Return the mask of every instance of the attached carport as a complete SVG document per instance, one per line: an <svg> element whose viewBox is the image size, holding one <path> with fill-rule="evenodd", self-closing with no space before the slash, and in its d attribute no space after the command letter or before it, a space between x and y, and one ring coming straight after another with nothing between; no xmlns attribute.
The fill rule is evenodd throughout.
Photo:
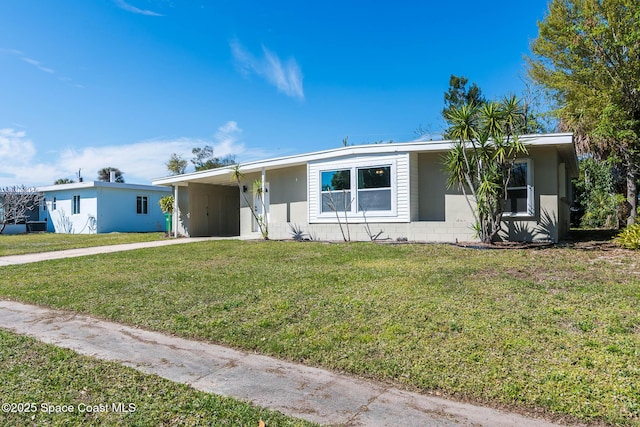
<svg viewBox="0 0 640 427"><path fill-rule="evenodd" d="M192 237L201 237L210 236L219 237L240 236L240 201L239 190L236 183L232 181L229 168L217 169L155 180L156 185L172 185L175 200L173 222L174 236L182 235Z"/></svg>

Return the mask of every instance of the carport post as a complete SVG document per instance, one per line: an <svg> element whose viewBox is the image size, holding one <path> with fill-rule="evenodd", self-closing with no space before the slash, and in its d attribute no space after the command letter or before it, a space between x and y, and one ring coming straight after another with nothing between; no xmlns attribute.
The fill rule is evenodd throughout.
<svg viewBox="0 0 640 427"><path fill-rule="evenodd" d="M178 203L178 185L174 185L174 199L173 216L172 221L173 219L173 232L174 238L178 238L178 216L179 212Z"/></svg>
<svg viewBox="0 0 640 427"><path fill-rule="evenodd" d="M265 168L262 168L261 173L261 188L262 208L265 226L268 227L269 221L268 223L268 219L267 208L265 203L266 187L266 173Z"/></svg>

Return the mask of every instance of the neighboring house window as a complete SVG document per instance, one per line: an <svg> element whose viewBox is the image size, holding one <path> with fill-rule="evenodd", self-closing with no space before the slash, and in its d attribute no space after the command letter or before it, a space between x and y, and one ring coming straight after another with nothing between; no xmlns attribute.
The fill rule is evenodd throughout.
<svg viewBox="0 0 640 427"><path fill-rule="evenodd" d="M72 201L72 214L80 214L80 195L74 195Z"/></svg>
<svg viewBox="0 0 640 427"><path fill-rule="evenodd" d="M54 197L52 203L52 205L51 210L54 211L58 208L57 207L56 201L57 203L56 197Z"/></svg>
<svg viewBox="0 0 640 427"><path fill-rule="evenodd" d="M321 185L321 214L340 212L352 214L375 212L391 212L394 208L392 201L392 190L391 165L355 167L348 169L341 169L324 171L320 171ZM352 188L356 189L355 193Z"/></svg>
<svg viewBox="0 0 640 427"><path fill-rule="evenodd" d="M511 174L507 189L507 197L504 210L505 215L525 215L527 216L534 215L534 204L533 175L532 164L531 160L515 161L512 169Z"/></svg>
<svg viewBox="0 0 640 427"><path fill-rule="evenodd" d="M144 214L144 215L148 214L148 197L146 196L137 196L137 201L136 208L137 214Z"/></svg>

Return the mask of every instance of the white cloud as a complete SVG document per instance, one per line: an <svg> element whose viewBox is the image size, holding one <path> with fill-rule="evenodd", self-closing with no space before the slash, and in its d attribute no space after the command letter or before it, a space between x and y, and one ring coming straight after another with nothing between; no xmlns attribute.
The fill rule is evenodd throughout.
<svg viewBox="0 0 640 427"><path fill-rule="evenodd" d="M27 138L25 131L19 131L9 128L0 129L0 186L15 185L21 184L30 185L35 185L34 177L41 176L47 176L55 171L54 167L45 165L35 164L34 160L36 153L36 149L32 141Z"/></svg>
<svg viewBox="0 0 640 427"><path fill-rule="evenodd" d="M42 62L27 56L24 52L14 49L8 49L0 48L0 54L7 54L17 56L22 61L31 65L35 67L41 71L52 75L57 74L55 70L49 67L45 66ZM83 89L85 87L80 84L74 83L72 79L68 77L58 77L58 81L59 80L66 83L70 86Z"/></svg>
<svg viewBox="0 0 640 427"><path fill-rule="evenodd" d="M280 91L288 96L297 98L304 99L303 80L301 69L294 58L290 58L283 64L279 57L262 45L263 54L263 58L258 58L248 51L236 40L230 43L231 50L239 71L246 75L253 73L260 76L276 87Z"/></svg>
<svg viewBox="0 0 640 427"><path fill-rule="evenodd" d="M8 164L17 162L22 163L30 161L36 151L32 141L26 138L26 133L23 131L18 131L8 128L0 129L0 159L2 159L2 163Z"/></svg>
<svg viewBox="0 0 640 427"><path fill-rule="evenodd" d="M50 74L54 74L55 70L52 69L44 66L42 63L38 61L28 57L22 56L21 59L25 62L30 64L42 71Z"/></svg>
<svg viewBox="0 0 640 427"><path fill-rule="evenodd" d="M0 186L25 184L31 186L51 185L58 178L69 178L76 179L76 174L81 168L81 175L87 181L96 179L98 169L109 166L116 167L123 171L126 183L149 183L155 178L168 175L165 164L173 152L188 160L193 157L191 151L195 147L212 146L215 156L222 157L229 155L241 156L247 160L263 157L266 153L259 151L246 150L241 138L242 131L234 120L220 126L212 138L188 138L158 139L136 142L131 144L94 147L70 148L60 152L46 153L51 161L38 161L35 145L26 136L25 132L12 129L0 129ZM189 163L188 171L193 171L193 165Z"/></svg>
<svg viewBox="0 0 640 427"><path fill-rule="evenodd" d="M114 0L114 3L120 8L129 12L130 12L147 16L154 16L158 17L164 15L148 10L141 9L127 3L123 0Z"/></svg>

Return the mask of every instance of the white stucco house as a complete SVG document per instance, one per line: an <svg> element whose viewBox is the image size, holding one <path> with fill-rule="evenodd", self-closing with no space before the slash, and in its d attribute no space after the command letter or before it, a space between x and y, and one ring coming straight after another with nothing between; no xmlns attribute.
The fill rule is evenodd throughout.
<svg viewBox="0 0 640 427"><path fill-rule="evenodd" d="M232 168L228 167L157 179L152 184L172 187L176 202L173 229L176 234L191 236L227 236L260 237L259 231L249 209L253 209L268 222L269 237L277 239L291 238L291 224L322 240L342 240L339 222L349 224L351 240L368 240L370 232L384 238L447 242L475 240L472 214L464 195L456 189L447 188L447 175L443 172L442 157L451 147L451 141L429 141L352 146L241 164L240 169L244 176L240 188L231 178ZM509 198L504 216L504 237L513 240L547 240L556 241L568 232L570 218L569 209L572 198L570 179L578 175L578 164L572 134L545 134L521 136L529 152L516 161L517 177L508 191ZM264 186L265 206L253 197L251 190L254 181L261 179ZM331 204L341 206L338 212Z"/></svg>
<svg viewBox="0 0 640 427"><path fill-rule="evenodd" d="M171 194L171 189L156 186L96 181L83 182L39 187L38 190L44 193L45 201L40 208L40 221L46 221L47 231L56 233L83 234L118 232L152 232L165 230L165 219L158 203L161 197Z"/></svg>

